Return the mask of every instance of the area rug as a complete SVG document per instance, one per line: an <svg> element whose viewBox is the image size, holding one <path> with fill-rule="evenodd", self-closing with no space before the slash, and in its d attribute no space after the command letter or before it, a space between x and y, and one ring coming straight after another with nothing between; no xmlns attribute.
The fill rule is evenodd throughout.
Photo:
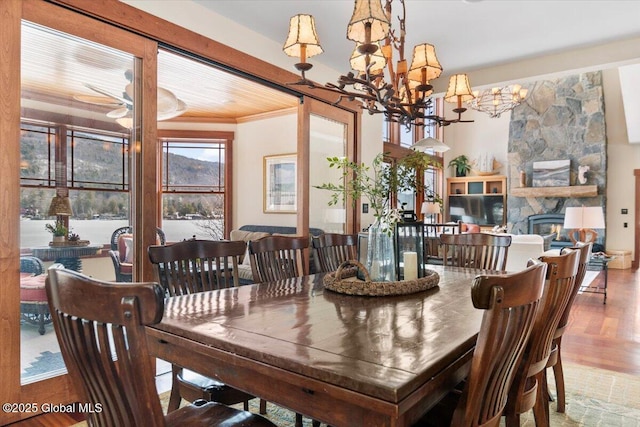
<svg viewBox="0 0 640 427"><path fill-rule="evenodd" d="M61 369L65 367L62 357L60 352L53 353L49 351L42 351L29 366L24 369L24 374L27 376L31 376Z"/></svg>
<svg viewBox="0 0 640 427"><path fill-rule="evenodd" d="M566 407L566 414L556 413L555 392L554 376L549 373L549 386L554 399L550 404L550 427L640 427L640 377L574 364L565 363L565 386L567 390ZM295 427L295 413L268 402L266 416L279 427ZM535 423L531 411L521 417L521 427L534 427ZM259 399L252 399L250 403L250 411L258 413ZM165 409L169 398L169 391L160 395L162 404ZM304 427L311 427L311 419L304 417L303 422ZM85 427L86 423L79 423L73 427ZM234 406L242 410L242 404ZM503 420L500 425L505 425Z"/></svg>

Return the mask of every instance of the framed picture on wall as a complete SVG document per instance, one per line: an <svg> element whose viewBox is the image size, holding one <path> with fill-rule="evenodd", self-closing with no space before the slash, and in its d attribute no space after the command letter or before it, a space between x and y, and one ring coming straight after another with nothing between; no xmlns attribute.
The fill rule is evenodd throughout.
<svg viewBox="0 0 640 427"><path fill-rule="evenodd" d="M268 156L264 156L263 175L263 211L266 213L295 213L297 209L297 158L295 153L288 154Z"/></svg>
<svg viewBox="0 0 640 427"><path fill-rule="evenodd" d="M533 178L532 183L534 187L545 187L570 186L570 160L565 160L541 161L533 163Z"/></svg>

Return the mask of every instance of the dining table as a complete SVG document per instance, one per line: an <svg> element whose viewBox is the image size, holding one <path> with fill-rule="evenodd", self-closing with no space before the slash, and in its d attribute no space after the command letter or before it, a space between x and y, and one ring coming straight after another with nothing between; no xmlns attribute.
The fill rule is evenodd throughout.
<svg viewBox="0 0 640 427"><path fill-rule="evenodd" d="M472 306L471 286L476 276L493 272L445 266L428 265L439 277L438 286L421 292L391 296L360 296L337 293L324 288L323 279L326 273L167 298L163 318L159 323L146 327L149 349L153 356L198 372L256 396L335 427L405 427L411 425L467 376L483 313Z"/></svg>

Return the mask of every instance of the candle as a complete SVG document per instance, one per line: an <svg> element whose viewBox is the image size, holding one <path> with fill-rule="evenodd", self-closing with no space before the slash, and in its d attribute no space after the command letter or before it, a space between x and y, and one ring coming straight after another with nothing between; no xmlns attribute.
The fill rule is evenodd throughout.
<svg viewBox="0 0 640 427"><path fill-rule="evenodd" d="M413 280L417 279L417 252L404 252L404 280Z"/></svg>

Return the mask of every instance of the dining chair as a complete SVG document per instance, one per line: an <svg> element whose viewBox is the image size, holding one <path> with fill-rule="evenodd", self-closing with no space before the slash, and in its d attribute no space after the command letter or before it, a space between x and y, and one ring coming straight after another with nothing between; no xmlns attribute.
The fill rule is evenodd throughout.
<svg viewBox="0 0 640 427"><path fill-rule="evenodd" d="M547 265L541 262L537 262L520 272L503 275L480 275L475 278L471 290L471 297L474 307L484 311L483 317L472 358L470 370L461 392L454 391L450 393L420 420L415 426L499 426L508 393L537 316L544 288Z"/></svg>
<svg viewBox="0 0 640 427"><path fill-rule="evenodd" d="M304 261L304 252L309 246L309 237L287 236L277 236L271 235L255 240L248 241L248 248L254 283L260 283L288 279L309 274ZM302 414L296 413L295 427L302 427ZM266 412L266 401L260 399L260 413ZM313 420L313 427L319 426L319 422Z"/></svg>
<svg viewBox="0 0 640 427"><path fill-rule="evenodd" d="M242 241L188 240L165 246L155 245L148 248L149 259L154 266L157 281L163 288L167 296L185 295L205 291L239 286L237 273L240 260L246 249L246 243ZM179 408L182 398L191 401L198 399L218 402L229 405L244 402L244 410L248 410L248 401L255 397L218 381L195 372L172 364L172 386L168 408L169 412Z"/></svg>
<svg viewBox="0 0 640 427"><path fill-rule="evenodd" d="M423 223L423 236L425 248L424 253L424 262L427 264L435 264L442 265L443 263L440 236L442 234L460 234L462 222L458 221L454 223Z"/></svg>
<svg viewBox="0 0 640 427"><path fill-rule="evenodd" d="M488 233L465 233L461 234L440 234L440 240L442 244L443 258L444 265L491 270L504 271L507 259L509 247L511 243L511 236L507 235L500 235Z"/></svg>
<svg viewBox="0 0 640 427"><path fill-rule="evenodd" d="M312 241L312 245L315 252L316 272L331 272L336 271L343 262L349 260L358 260L357 250L358 236L355 234L324 233L318 236L313 236Z"/></svg>
<svg viewBox="0 0 640 427"><path fill-rule="evenodd" d="M532 409L537 427L549 427L549 413L548 392L545 379L547 362L550 356L553 339L561 317L572 293L578 270L578 263L580 259L579 251L572 250L558 256L543 256L538 259L548 264L542 303L521 363L518 367L514 381L511 387L504 412L507 427L520 426L520 415Z"/></svg>
<svg viewBox="0 0 640 427"><path fill-rule="evenodd" d="M564 413L566 400L564 377L561 354L561 345L562 337L567 328L571 309L581 287L583 282L591 254L593 242L584 243L578 242L575 246L569 249L577 250L580 254L579 257L577 274L569 300L563 312L553 337L553 342L550 356L546 366L552 368L556 385L557 403L556 408L557 412ZM563 248L562 253L568 248Z"/></svg>
<svg viewBox="0 0 640 427"><path fill-rule="evenodd" d="M305 275L308 274L308 268L304 260L304 252L309 246L309 238L296 236L274 236L272 235L248 242L248 249L254 282L258 283L281 280Z"/></svg>
<svg viewBox="0 0 640 427"><path fill-rule="evenodd" d="M82 402L97 410L86 412L88 426L131 427L147 425L160 426L185 426L190 425L275 427L273 423L259 415L235 409L219 403L199 401L164 415L155 385L155 371L147 346L145 327L159 322L163 316L165 292L158 283L141 283L121 284L96 280L77 272L61 268L49 268L46 288L55 330L70 378Z"/></svg>

